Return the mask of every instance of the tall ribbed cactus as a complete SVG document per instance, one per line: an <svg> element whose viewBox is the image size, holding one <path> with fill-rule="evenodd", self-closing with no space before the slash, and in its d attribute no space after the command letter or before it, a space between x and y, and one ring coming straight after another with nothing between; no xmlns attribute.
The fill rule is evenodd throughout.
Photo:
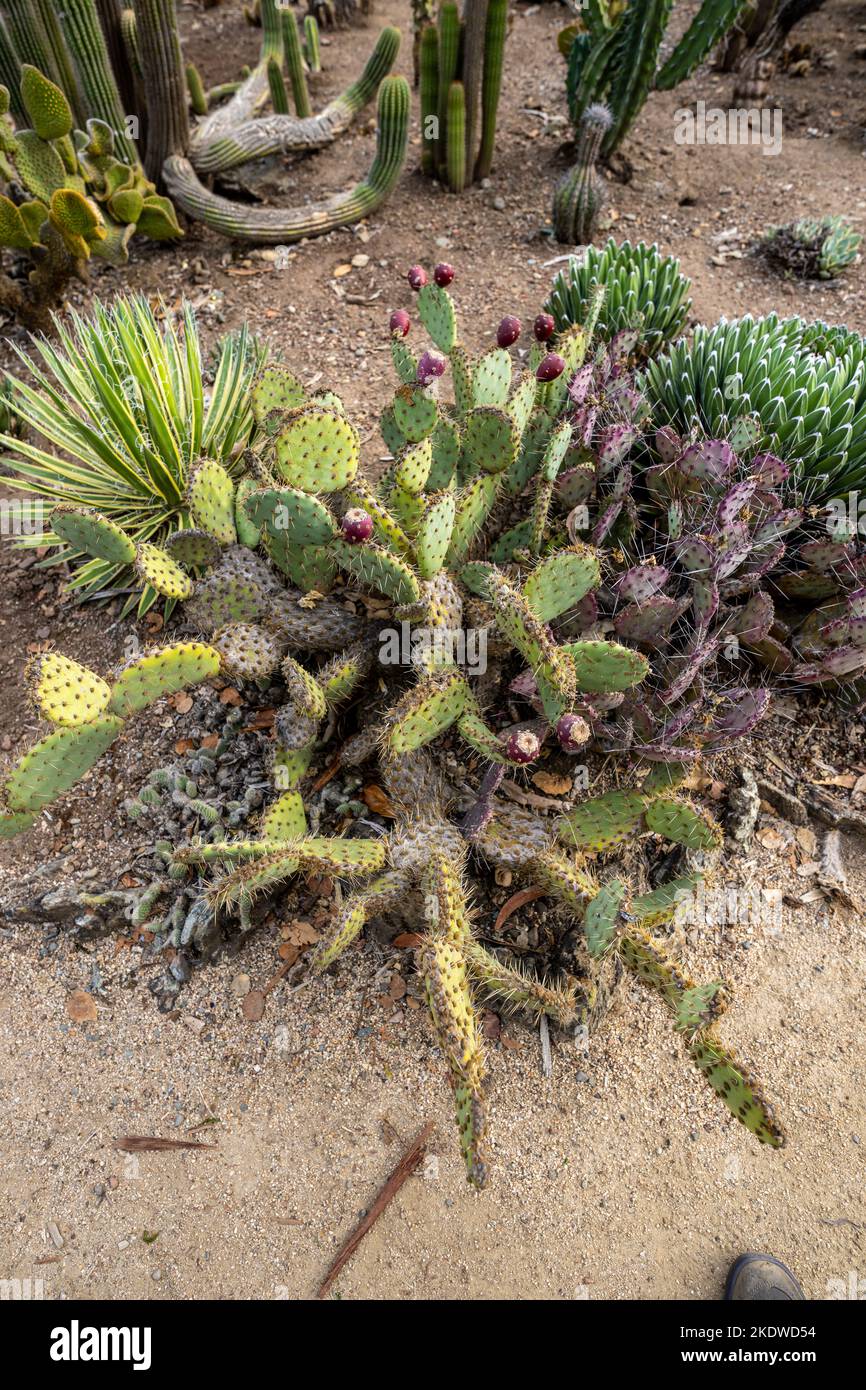
<svg viewBox="0 0 866 1390"><path fill-rule="evenodd" d="M577 245L586 245L591 242L596 221L604 203L604 185L598 172L597 165L604 137L611 124L611 114L604 104L595 104L586 108L581 118L576 163L560 181L554 195L553 219L555 235L560 242Z"/></svg>
<svg viewBox="0 0 866 1390"><path fill-rule="evenodd" d="M479 181L490 173L494 153L497 112L501 88L508 15L508 0L464 0L464 17L462 21L455 0L441 0L437 26L427 25L420 34L420 76L422 123L422 172L440 178L452 192L461 192L468 182Z"/></svg>
<svg viewBox="0 0 866 1390"><path fill-rule="evenodd" d="M593 0L581 11L586 29L569 39L566 48L568 65L567 90L572 120L577 127L586 106L603 101L610 107L613 119L602 145L602 154L609 157L625 138L652 90L670 90L686 79L705 60L716 43L731 29L748 0L704 0L688 28L664 64L658 68L659 53L668 28L675 0L644 0L613 13L613 7L602 0Z"/></svg>

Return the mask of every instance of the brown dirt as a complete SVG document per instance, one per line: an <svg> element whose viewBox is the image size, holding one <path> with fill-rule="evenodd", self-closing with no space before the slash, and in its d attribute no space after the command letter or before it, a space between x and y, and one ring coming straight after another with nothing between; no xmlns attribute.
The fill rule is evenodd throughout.
<svg viewBox="0 0 866 1390"><path fill-rule="evenodd" d="M371 941L350 955L331 978L296 993L278 984L259 1023L244 1021L234 983L240 973L261 985L278 968L279 923L192 979L177 1018L157 1014L136 954L107 939L42 953L35 929L9 929L0 959L4 1184L0 1265L6 1277L43 1277L47 1297L306 1298L407 1141L428 1117L436 1121L435 1162L409 1182L340 1278L339 1294L358 1298L717 1298L728 1261L743 1249L768 1249L794 1265L809 1297L828 1298L831 1281L863 1268L862 915L811 902L784 905L780 921L687 932L683 957L696 977L727 976L737 995L724 1034L756 1064L791 1133L783 1153L763 1151L729 1121L688 1064L658 1005L632 986L586 1058L567 1037L555 1039L553 1079L541 1078L538 1039L520 1022L507 1022L489 1062L495 1171L483 1196L466 1190L456 1152L448 1096L422 1009L384 1003L392 975L411 978L407 954ZM287 268L194 229L179 249L137 248L128 274L105 270L73 302L134 288L196 302L208 341L246 319L305 376L340 390L363 433L368 463L377 459L376 417L393 389L384 326L388 310L412 299L401 277L409 262L449 259L459 271L454 291L469 346L485 343L503 312L534 316L562 249L542 234L566 136L562 62L554 48L564 9L516 5L497 163L489 186L453 199L415 173L417 131L408 169L390 203L366 225L296 247ZM852 55L866 34L866 4L833 0L797 32L814 50L808 74L774 78L767 103L784 109L784 148L776 160L748 148L683 148L672 143L673 110L696 99L727 106L731 78L708 73L649 102L627 147L636 177L610 188L615 234L660 241L692 276L695 319L780 309L866 329L866 264L831 285L783 283L746 250L766 225L813 212L841 212L866 232L864 61ZM49 876L116 869L130 857L129 830L114 809L183 735L184 717L160 708L31 834L0 850L4 900L26 896L25 875L59 859ZM59 598L55 580L5 548L0 551L0 759L14 758L38 724L21 696L20 669L31 645L45 640L104 669L122 653L126 631L104 612L77 610ZM805 785L864 766L863 728L810 702L761 726L753 755L779 781L773 758L787 760ZM257 37L227 2L215 10L182 9L186 49L212 84L255 55ZM803 895L797 869L812 861L794 829L765 810L760 828L778 833L724 869L731 885ZM293 201L347 187L370 161L374 141L369 113L336 147L286 167L279 198ZM337 34L324 47L317 107L353 77L380 21L408 25L407 6L386 0L365 30ZM204 1119L215 1152L143 1154L133 1161L111 1149L111 1138L128 1132L179 1135ZM95 966L101 980L95 1023L73 1024L65 1007L71 990L93 987ZM846 837L844 850L856 904L866 895L862 839ZM361 251L371 260L341 279L333 271ZM56 1221L63 1247L45 1234ZM406 37L399 70L411 63Z"/></svg>

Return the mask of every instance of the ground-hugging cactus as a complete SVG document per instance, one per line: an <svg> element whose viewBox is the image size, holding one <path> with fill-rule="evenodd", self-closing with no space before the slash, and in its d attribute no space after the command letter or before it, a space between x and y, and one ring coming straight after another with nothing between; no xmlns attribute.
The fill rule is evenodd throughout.
<svg viewBox="0 0 866 1390"><path fill-rule="evenodd" d="M835 278L847 267L856 261L862 238L842 217L828 215L820 218L804 218L792 223L771 228L759 242L759 248L769 261L787 275L803 278L827 280Z"/></svg>
<svg viewBox="0 0 866 1390"><path fill-rule="evenodd" d="M577 143L575 164L559 181L554 194L553 215L554 234L559 242L583 246L591 242L597 219L604 206L605 196L604 185L597 168L600 146L611 119L609 110L601 103L589 105L581 116Z"/></svg>
<svg viewBox="0 0 866 1390"><path fill-rule="evenodd" d="M0 297L29 327L47 327L49 307L59 300L72 277L84 279L92 255L119 266L128 260L128 245L136 229L155 240L171 239L183 235L171 206L156 190L136 161L128 163L111 127L95 117L88 119L85 130L73 130L74 113L62 89L26 62L20 69L19 104L25 113L19 124L10 120L10 90L0 86L0 178L17 199L0 193L0 244L26 255L32 263L26 290L4 273L0 279Z"/></svg>
<svg viewBox="0 0 866 1390"><path fill-rule="evenodd" d="M654 647L644 653L596 628L608 576L595 549L569 538L556 510L558 489L608 419L591 394L597 390L637 419L640 401L623 366L629 343L591 350L592 318L550 343L551 323L541 315L526 371L515 373L516 318L503 319L495 346L473 361L459 340L449 266L440 265L430 284L421 266L410 271L420 319L435 347L416 359L407 344L408 313L392 314L392 352L401 384L381 423L394 462L375 486L360 474L360 440L334 393L309 394L285 364L264 366L250 391L256 429L237 480L216 460L202 460L188 478L187 501L193 526L177 530L161 545L129 538L118 525L92 511L67 509L58 520L83 551L134 567L154 590L182 605L184 621L208 636L205 674L285 688L285 700L275 711L270 773L276 795L253 835L237 840L213 835L202 806L203 840L178 848L169 871L190 875L188 901L201 901L188 932L234 912L248 923L257 897L278 892L301 871L363 881L318 950L316 964L326 966L373 915L420 890L423 944L418 955L439 1045L450 1073L469 1180L480 1184L485 1175L483 1077L476 999L487 993L558 1020L591 1019L617 960L659 989L695 1059L740 1119L767 1143L782 1142L760 1094L712 1030L725 997L717 983L695 987L669 959L651 933L673 913L682 882L647 894L587 860L645 834L700 855L718 847L719 831L703 813L675 794L684 756L664 748L664 765L576 805L552 828L515 816L495 801L496 780L545 754L557 758L613 743L623 764L653 753L648 743L618 737L621 706L655 700L664 675ZM6 776L4 832L16 834L92 765L155 686L164 691L178 664L173 649L121 674L113 686L80 669L48 662L35 672L38 701L57 728ZM484 949L470 933L464 886L464 842L482 859L527 874L568 909L583 963L575 982L541 984ZM393 834L334 836L308 826L301 791L324 723L357 729L341 746L340 765L352 769L377 756L398 813ZM457 827L438 794L437 756L443 734L483 770L480 802ZM459 637L483 628L493 669L460 658ZM616 432L605 446L621 473L626 435ZM454 402L440 394L446 360L450 364ZM158 892L140 911L161 914Z"/></svg>
<svg viewBox="0 0 866 1390"><path fill-rule="evenodd" d="M569 41L564 47L568 65L566 84L570 115L576 127L588 105L603 100L610 108L614 119L603 140L602 153L607 158L618 149L653 90L671 90L685 80L709 55L715 45L733 26L748 0L703 0L687 29L666 60L660 64L660 53L674 9L674 0L644 0L644 4L614 5L608 0L591 0L581 8L583 30L569 34Z"/></svg>
<svg viewBox="0 0 866 1390"><path fill-rule="evenodd" d="M6 466L15 485L40 501L45 514L59 502L58 528L21 538L21 545L52 547L51 564L62 558L75 562L71 587L84 598L130 588L129 608L137 604L142 613L157 596L131 568L138 542L162 544L173 530L191 525L188 490L193 472L204 458L238 472L240 454L256 429L249 402L250 384L265 352L245 330L226 336L217 348L212 373L207 366L194 313L187 303L175 314L155 311L142 297L120 298L109 309L99 305L91 317L72 315L70 324L54 321L54 340L35 338L31 354L17 348L25 373L7 378L17 429L0 436ZM96 511L119 531L97 555L64 526L62 507ZM23 424L30 427L28 439L17 438Z"/></svg>
<svg viewBox="0 0 866 1390"><path fill-rule="evenodd" d="M421 171L441 180L453 193L461 193L465 186L490 175L495 148L496 120L502 80L509 0L464 0L462 19L456 0L441 0L437 22L424 24L419 33L419 60L422 140Z"/></svg>
<svg viewBox="0 0 866 1390"><path fill-rule="evenodd" d="M556 276L545 308L554 318L557 331L561 332L571 325L583 323L593 295L599 286L604 287L604 299L598 316L597 333L608 341L621 330L638 332L637 352L646 357L653 356L678 337L685 325L691 306L689 294L692 282L681 272L679 261L672 256L662 256L657 245L618 243L611 237L603 248L589 245Z"/></svg>
<svg viewBox="0 0 866 1390"><path fill-rule="evenodd" d="M792 476L810 505L826 502L866 489L866 338L851 330L771 314L763 318L723 319L712 327L699 326L690 340L681 340L648 366L643 384L656 421L686 436L698 427L710 438L728 437L737 419L756 414L763 430L756 446L791 462Z"/></svg>

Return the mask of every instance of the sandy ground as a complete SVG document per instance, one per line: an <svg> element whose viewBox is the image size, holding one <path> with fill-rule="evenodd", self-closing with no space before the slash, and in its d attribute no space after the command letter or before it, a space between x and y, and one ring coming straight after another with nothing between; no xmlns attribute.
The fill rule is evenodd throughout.
<svg viewBox="0 0 866 1390"><path fill-rule="evenodd" d="M362 943L324 983L295 992L278 984L259 1023L242 1018L240 993L271 978L278 963L274 931L192 978L177 1018L159 1014L129 953L110 939L47 951L37 927L0 933L0 1109L3 1113L0 1279L41 1279L44 1297L304 1298L312 1295L331 1258L423 1121L437 1124L429 1162L403 1189L337 1282L335 1296L359 1298L718 1298L728 1263L745 1248L770 1250L793 1266L811 1298L864 1276L862 986L866 952L861 914L810 904L744 926L690 931L682 956L696 978L728 977L736 993L723 1033L756 1066L790 1133L782 1153L761 1149L727 1117L686 1059L657 1002L630 985L586 1057L567 1036L555 1037L553 1078L542 1078L538 1036L513 1020L489 1051L494 1170L483 1195L465 1187L446 1086L423 1010L383 1003L393 976L411 977L409 953ZM128 279L107 271L94 288L107 295L126 284L194 296L208 337L251 314L262 334L305 374L339 389L367 435L368 462L379 453L373 422L393 389L382 323L390 308L411 300L398 278L409 261L448 258L459 268L455 294L471 347L484 342L504 311L534 316L561 249L540 236L565 137L562 65L553 45L563 9L516 6L512 44L527 56L510 74L503 109L503 140L491 186L452 200L409 169L389 206L362 232L345 231L297 249L287 270L198 232L179 250L139 251ZM615 234L659 239L693 277L696 318L780 308L866 328L866 273L862 264L835 286L782 284L744 251L768 223L817 210L842 211L865 230L862 65L849 57L866 6L834 0L805 28L836 68L777 81L787 130L778 160L748 149L691 150L671 144L672 112L682 101L726 99L731 79L709 74L650 102L629 144L636 181L611 188ZM53 580L36 581L4 552L3 758L30 740L36 723L18 693L27 644L50 633L72 655L114 660L125 635L102 615L58 608ZM40 860L60 856L64 873L124 857L123 829L104 808L111 775L103 772L61 804L59 821L0 851L0 881L7 900ZM214 82L256 46L228 3L205 16L183 9L188 50ZM288 173L297 194L348 185L371 157L371 126L362 122L348 138ZM808 856L792 842L793 829L767 815L782 844L727 865L731 883L785 891ZM372 36L337 35L326 49L320 104L353 73ZM126 1133L181 1137L190 1134L214 1149L126 1156L111 1145ZM141 779L178 723L162 711L124 773ZM838 772L863 763L862 726L821 751ZM71 1021L68 996L97 982L95 1022ZM866 894L862 839L844 844L856 903ZM407 24L405 4L387 0L376 17ZM370 263L336 280L332 272L362 251ZM765 724L755 758L775 736Z"/></svg>

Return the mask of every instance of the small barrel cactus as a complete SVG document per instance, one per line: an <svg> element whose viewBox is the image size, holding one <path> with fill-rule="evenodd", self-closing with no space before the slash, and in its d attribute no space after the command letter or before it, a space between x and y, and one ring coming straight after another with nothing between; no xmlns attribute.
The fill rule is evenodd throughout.
<svg viewBox="0 0 866 1390"><path fill-rule="evenodd" d="M553 213L554 231L558 241L569 244L584 245L591 242L598 217L605 204L605 186L597 168L602 142L612 120L610 110L603 103L595 103L587 107L581 116L575 164L558 183L554 197Z"/></svg>

